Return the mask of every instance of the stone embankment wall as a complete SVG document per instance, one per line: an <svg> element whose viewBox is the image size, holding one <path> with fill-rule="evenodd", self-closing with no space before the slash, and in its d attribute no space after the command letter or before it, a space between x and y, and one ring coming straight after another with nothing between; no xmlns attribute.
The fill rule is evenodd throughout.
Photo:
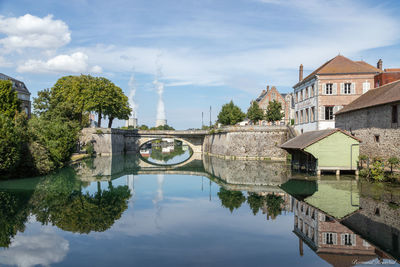
<svg viewBox="0 0 400 267"><path fill-rule="evenodd" d="M286 126L257 126L253 127L232 127L219 129L214 133L206 136L203 143L203 152L209 155L233 159L259 159L282 160L286 160L286 152L282 149L279 146L288 140L290 134Z"/></svg>
<svg viewBox="0 0 400 267"><path fill-rule="evenodd" d="M393 156L400 158L400 125L399 121L396 123L392 123L392 104L391 104L367 108L345 113L336 115L336 127L351 132L355 137L360 138L362 142L360 145L360 155L366 155L370 158L379 157L387 159ZM398 109L398 118L400 118L400 104L397 103Z"/></svg>
<svg viewBox="0 0 400 267"><path fill-rule="evenodd" d="M203 159L204 168L206 172L230 185L269 186L272 188L276 188L287 181L291 175L290 174L290 167L285 162L261 160L256 161L254 160L227 160L217 157L212 157L204 156Z"/></svg>

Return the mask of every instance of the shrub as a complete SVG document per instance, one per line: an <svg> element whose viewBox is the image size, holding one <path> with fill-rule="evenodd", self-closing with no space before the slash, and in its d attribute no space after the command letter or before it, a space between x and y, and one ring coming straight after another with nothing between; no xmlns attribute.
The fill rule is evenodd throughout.
<svg viewBox="0 0 400 267"><path fill-rule="evenodd" d="M384 170L384 163L382 159L380 158L375 158L373 162L371 169L370 167L371 175L372 179L376 181L382 181L385 179Z"/></svg>

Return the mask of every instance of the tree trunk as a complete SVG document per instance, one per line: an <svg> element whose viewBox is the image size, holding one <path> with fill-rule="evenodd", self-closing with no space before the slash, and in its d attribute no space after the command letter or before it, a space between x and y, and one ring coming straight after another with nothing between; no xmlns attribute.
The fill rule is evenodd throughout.
<svg viewBox="0 0 400 267"><path fill-rule="evenodd" d="M112 124L114 118L113 117L109 117L108 129L109 128L111 128Z"/></svg>
<svg viewBox="0 0 400 267"><path fill-rule="evenodd" d="M101 122L102 116L101 115L101 111L99 111L98 116L98 127L101 127Z"/></svg>

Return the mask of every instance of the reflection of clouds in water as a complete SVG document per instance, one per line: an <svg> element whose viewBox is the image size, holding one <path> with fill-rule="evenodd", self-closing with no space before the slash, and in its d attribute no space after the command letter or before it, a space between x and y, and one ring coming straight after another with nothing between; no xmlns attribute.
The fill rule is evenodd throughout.
<svg viewBox="0 0 400 267"><path fill-rule="evenodd" d="M61 262L65 257L69 249L69 242L62 237L58 235L48 226L43 226L37 233L29 234L19 233L12 241L12 243L8 249L0 251L0 264L15 265L25 267L39 265L48 266L51 264Z"/></svg>
<svg viewBox="0 0 400 267"><path fill-rule="evenodd" d="M162 206L162 217L157 217L157 213L153 212L156 207L152 209L136 209L128 212L118 221L114 225L111 230L105 234L111 237L116 233L131 236L154 235L162 233L171 233L183 235L190 235L195 232L203 231L204 227L215 229L222 227L226 229L232 228L236 231L251 232L256 234L275 235L283 235L287 233L287 229L291 229L293 222L291 216L279 216L276 220L267 222L270 227L266 227L266 220L264 216L260 216L260 219L255 222L251 229L248 228L248 218L249 210L245 203L243 211L236 210L237 216L232 216L229 210L222 211L219 202L209 202L207 198L203 198L165 197ZM241 217L240 213L245 214Z"/></svg>

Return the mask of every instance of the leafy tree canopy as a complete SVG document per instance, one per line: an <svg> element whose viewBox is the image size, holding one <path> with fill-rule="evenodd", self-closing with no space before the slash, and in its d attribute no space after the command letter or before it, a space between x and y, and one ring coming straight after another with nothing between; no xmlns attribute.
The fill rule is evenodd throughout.
<svg viewBox="0 0 400 267"><path fill-rule="evenodd" d="M247 113L247 115L248 119L254 123L258 122L258 121L263 119L264 117L264 113L262 109L261 109L256 101L252 101L251 105L248 110Z"/></svg>
<svg viewBox="0 0 400 267"><path fill-rule="evenodd" d="M10 118L14 118L16 112L20 111L20 106L21 102L18 98L17 92L12 88L12 84L11 81L0 80L0 114L1 114Z"/></svg>
<svg viewBox="0 0 400 267"><path fill-rule="evenodd" d="M233 191L227 190L222 187L221 187L219 193L218 191L218 195L221 201L222 206L228 208L232 213L234 209L238 209L246 199L242 192L240 191Z"/></svg>
<svg viewBox="0 0 400 267"><path fill-rule="evenodd" d="M275 101L270 101L266 112L266 116L265 116L267 121L272 122L279 121L283 118L282 109L281 103L274 100Z"/></svg>
<svg viewBox="0 0 400 267"><path fill-rule="evenodd" d="M218 115L218 122L219 122L224 125L234 125L239 122L243 120L245 118L245 114L242 112L240 108L233 103L233 101L230 101L230 102L222 106L222 108L219 114Z"/></svg>

